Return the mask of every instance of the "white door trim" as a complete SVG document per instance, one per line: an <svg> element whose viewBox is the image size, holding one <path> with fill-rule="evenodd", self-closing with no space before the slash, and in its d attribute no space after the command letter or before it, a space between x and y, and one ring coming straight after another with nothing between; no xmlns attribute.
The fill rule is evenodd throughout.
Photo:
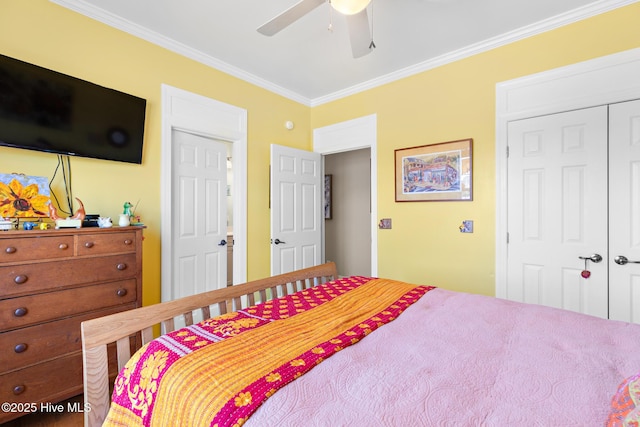
<svg viewBox="0 0 640 427"><path fill-rule="evenodd" d="M370 148L371 162L371 193L370 197L371 203L371 275L376 278L378 274L378 265L377 204L377 114L367 116L319 128L313 129L313 151L325 155L365 148Z"/></svg>
<svg viewBox="0 0 640 427"><path fill-rule="evenodd" d="M631 100L640 98L640 52L640 48L626 51L500 83L496 85L496 250L495 292L497 297L505 298L507 286L507 150L507 125L509 121L589 107Z"/></svg>
<svg viewBox="0 0 640 427"><path fill-rule="evenodd" d="M171 183L172 173L171 151L172 143L172 130L176 129L232 143L233 169L233 228L234 236L233 259L233 278L234 284L246 282L247 248L247 114L246 110L177 88L162 83L162 123L160 191L161 197L161 301L165 302L165 295L170 295L172 271L172 252L171 215L172 187Z"/></svg>

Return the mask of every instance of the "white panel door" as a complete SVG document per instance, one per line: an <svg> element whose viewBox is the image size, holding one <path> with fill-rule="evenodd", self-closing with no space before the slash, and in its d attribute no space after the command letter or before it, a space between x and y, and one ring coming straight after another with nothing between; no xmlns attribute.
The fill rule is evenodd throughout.
<svg viewBox="0 0 640 427"><path fill-rule="evenodd" d="M173 130L173 191L174 200L172 216L172 230L174 247L172 287L172 299L183 297L227 286L227 249L226 244L227 229L226 180L227 176L226 147L224 143L209 138Z"/></svg>
<svg viewBox="0 0 640 427"><path fill-rule="evenodd" d="M271 145L271 275L284 273L320 264L321 260L322 217L322 197L321 154L277 145Z"/></svg>
<svg viewBox="0 0 640 427"><path fill-rule="evenodd" d="M507 299L562 308L607 318L608 313L607 262L596 263L588 261L589 278L584 278L581 273L585 268L585 261L579 257L590 257L595 253L607 260L607 107L605 106L510 122L508 129L508 236Z"/></svg>
<svg viewBox="0 0 640 427"><path fill-rule="evenodd" d="M640 323L640 214L640 100L610 105L610 204L610 258L609 262L610 292L610 319Z"/></svg>

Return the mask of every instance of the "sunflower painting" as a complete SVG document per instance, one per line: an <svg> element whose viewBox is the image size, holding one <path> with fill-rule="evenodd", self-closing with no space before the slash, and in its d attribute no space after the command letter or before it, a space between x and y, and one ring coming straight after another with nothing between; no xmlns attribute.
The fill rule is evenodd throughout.
<svg viewBox="0 0 640 427"><path fill-rule="evenodd" d="M20 174L0 174L0 217L9 218L27 218L44 217L48 216L48 205L50 202L50 194L46 177L27 176Z"/></svg>

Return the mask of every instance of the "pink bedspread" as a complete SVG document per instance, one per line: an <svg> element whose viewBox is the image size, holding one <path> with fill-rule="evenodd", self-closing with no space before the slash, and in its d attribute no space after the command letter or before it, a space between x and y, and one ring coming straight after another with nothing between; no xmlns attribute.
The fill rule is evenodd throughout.
<svg viewBox="0 0 640 427"><path fill-rule="evenodd" d="M640 325L622 323L540 306L520 304L495 298L436 289L427 294L391 323L371 333L365 340L336 354L268 399L247 422L246 426L514 426L603 426L607 419L612 396L623 379L640 371Z"/></svg>

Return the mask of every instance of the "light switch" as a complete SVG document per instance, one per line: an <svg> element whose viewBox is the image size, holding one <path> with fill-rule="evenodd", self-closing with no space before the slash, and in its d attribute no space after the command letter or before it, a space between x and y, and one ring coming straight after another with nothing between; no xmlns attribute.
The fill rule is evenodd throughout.
<svg viewBox="0 0 640 427"><path fill-rule="evenodd" d="M392 227L392 223L390 218L383 218L385 219L381 219L379 223L379 229L391 229Z"/></svg>
<svg viewBox="0 0 640 427"><path fill-rule="evenodd" d="M459 225L460 232L465 233L473 233L473 220L464 220L460 226Z"/></svg>

